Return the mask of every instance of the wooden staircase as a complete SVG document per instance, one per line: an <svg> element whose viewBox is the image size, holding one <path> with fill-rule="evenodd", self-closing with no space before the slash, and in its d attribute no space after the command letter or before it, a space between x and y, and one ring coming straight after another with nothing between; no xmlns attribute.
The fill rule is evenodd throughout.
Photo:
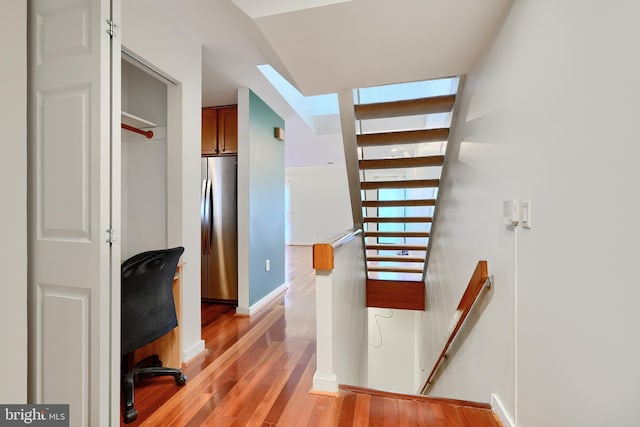
<svg viewBox="0 0 640 427"><path fill-rule="evenodd" d="M368 284L367 306L425 310L425 289L424 280L434 214L437 204L440 179L445 162L446 148L456 98L457 78L452 93L443 95L408 97L412 99L387 100L380 102L354 103L352 107L355 137L351 149L345 137L345 152L350 178L350 185L354 185L357 168L357 191L351 191L352 205L355 211L354 196L362 213L361 217L354 216L354 222L363 224ZM343 116L343 136L349 131ZM341 94L341 111L347 103ZM354 90L357 99L361 90Z"/></svg>

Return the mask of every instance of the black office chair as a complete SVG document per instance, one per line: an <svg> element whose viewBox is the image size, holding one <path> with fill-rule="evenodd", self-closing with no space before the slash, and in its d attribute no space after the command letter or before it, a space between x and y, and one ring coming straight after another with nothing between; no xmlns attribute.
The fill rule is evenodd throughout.
<svg viewBox="0 0 640 427"><path fill-rule="evenodd" d="M186 378L179 369L164 367L157 356L151 356L129 369L130 353L166 334L178 325L172 290L173 281L180 256L184 251L183 246L170 249L149 251L138 254L125 261L121 268L121 332L122 384L125 402L124 415L124 422L128 423L136 419L138 414L134 406L134 381L150 377L168 375L173 376L177 385L185 385Z"/></svg>

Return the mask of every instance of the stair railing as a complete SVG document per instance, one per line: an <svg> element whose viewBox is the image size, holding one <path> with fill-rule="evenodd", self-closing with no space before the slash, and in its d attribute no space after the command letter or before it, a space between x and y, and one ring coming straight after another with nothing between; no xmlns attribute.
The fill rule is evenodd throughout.
<svg viewBox="0 0 640 427"><path fill-rule="evenodd" d="M469 314L473 309L483 293L482 291L489 288L493 282L493 278L488 273L487 261L479 261L475 269L464 293L457 307L453 317L449 333L442 350L439 355L428 377L420 391L420 394L425 394L427 390L433 383L436 375L443 361L447 358L450 347L458 335L464 324Z"/></svg>

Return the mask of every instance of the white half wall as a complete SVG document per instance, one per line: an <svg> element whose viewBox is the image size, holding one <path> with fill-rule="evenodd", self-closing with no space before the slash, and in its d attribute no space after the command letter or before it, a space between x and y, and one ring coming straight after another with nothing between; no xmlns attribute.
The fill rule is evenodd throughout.
<svg viewBox="0 0 640 427"><path fill-rule="evenodd" d="M640 343L634 336L640 320L637 260L640 231L635 222L640 209L637 101L640 94L640 64L637 53L639 3L561 2L550 0L519 0L514 3L506 21L484 62L467 78L458 124L452 133L448 175L444 184L427 279L428 308L422 326L427 359L432 363L440 340L477 260L486 259L496 282L480 307L481 314L455 351L430 394L489 402L492 393L497 394L518 427L640 426ZM511 199L532 200L533 229L508 230L502 223L502 201Z"/></svg>
<svg viewBox="0 0 640 427"><path fill-rule="evenodd" d="M122 10L122 45L141 57L179 82L178 86L168 86L167 99L167 243L171 247L181 245L186 248L182 259L186 262L183 274L182 299L182 339L183 359L193 355L190 349L201 348L200 301L200 232L199 214L200 192L201 96L201 72L202 66L201 45L164 15L157 3L150 0L123 1Z"/></svg>
<svg viewBox="0 0 640 427"><path fill-rule="evenodd" d="M2 201L2 220L0 224L0 233L2 240L0 247L0 264L3 274L0 303L0 339L3 344L0 353L0 366L4 367L0 399L1 403L26 403L27 399L27 225L27 21L27 2L20 0L6 0L1 3L0 50L3 55L3 62L0 68L0 128L2 132L2 154L0 158L0 197Z"/></svg>
<svg viewBox="0 0 640 427"><path fill-rule="evenodd" d="M334 270L316 270L316 308L317 366L313 380L313 391L334 393L338 391L338 385L343 384L367 387L368 356L367 351L367 310L365 306L366 288L366 273L362 267L364 263L363 239L359 235L347 243L334 249Z"/></svg>

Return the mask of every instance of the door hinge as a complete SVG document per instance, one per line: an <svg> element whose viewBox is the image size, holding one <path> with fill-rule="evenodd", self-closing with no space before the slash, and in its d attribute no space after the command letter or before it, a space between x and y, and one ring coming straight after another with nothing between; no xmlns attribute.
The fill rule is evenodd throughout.
<svg viewBox="0 0 640 427"><path fill-rule="evenodd" d="M112 38L116 37L116 30L117 26L111 19L107 19L106 22L108 27L106 31L108 35Z"/></svg>
<svg viewBox="0 0 640 427"><path fill-rule="evenodd" d="M107 243L112 244L113 244L115 240L114 238L115 230L112 228L110 228L106 230L108 237L106 241Z"/></svg>

